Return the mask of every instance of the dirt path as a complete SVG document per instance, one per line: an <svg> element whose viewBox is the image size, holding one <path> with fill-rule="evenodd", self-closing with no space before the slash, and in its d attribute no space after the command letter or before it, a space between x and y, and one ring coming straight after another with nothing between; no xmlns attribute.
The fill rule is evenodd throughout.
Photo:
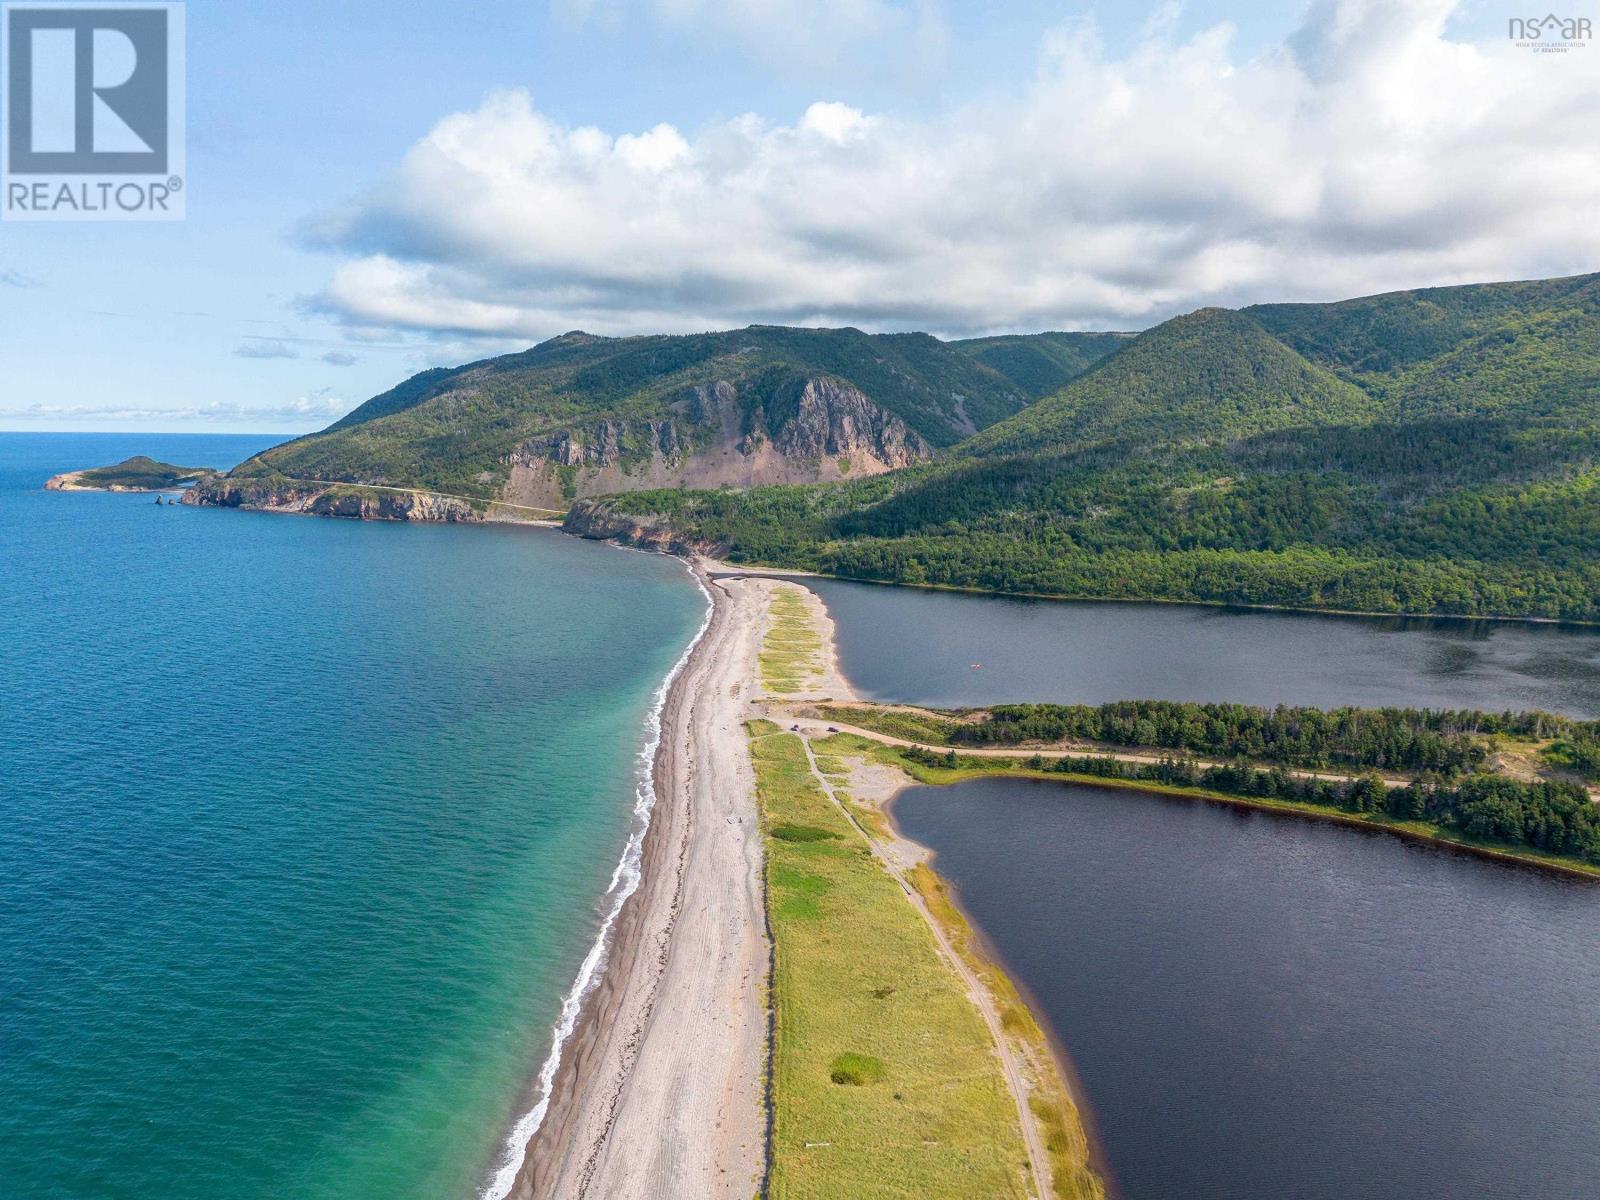
<svg viewBox="0 0 1600 1200"><path fill-rule="evenodd" d="M942 755L952 750L964 757L984 757L1020 759L1036 756L1046 759L1112 759L1123 762L1148 765L1160 762L1164 756L1109 750L1072 750L1017 747L1000 749L926 744L893 736L836 720L824 720L803 715L792 706L774 702L768 706L774 721L798 726L798 731L808 736L822 735L829 731L844 732L885 745L923 750ZM1365 773L1349 774L1285 768L1285 773L1291 777L1331 782L1346 782L1363 778ZM1380 779L1392 786L1404 786L1413 782L1409 777L1378 775ZM1231 764L1210 760L1192 760L1201 770ZM1269 769L1270 763L1260 769Z"/></svg>
<svg viewBox="0 0 1600 1200"><path fill-rule="evenodd" d="M996 1049L1006 1083L1015 1103L1037 1195L1042 1200L1052 1195L1049 1160L1040 1131L1028 1102L1029 1088L1026 1074L1005 1033L999 1013L988 991L952 946L943 929L915 888L908 882L894 858L838 797L831 782L817 763L810 736L801 736L811 774L832 802L869 845L885 871L895 880L927 925L946 963L962 982L970 1000L982 1015Z"/></svg>

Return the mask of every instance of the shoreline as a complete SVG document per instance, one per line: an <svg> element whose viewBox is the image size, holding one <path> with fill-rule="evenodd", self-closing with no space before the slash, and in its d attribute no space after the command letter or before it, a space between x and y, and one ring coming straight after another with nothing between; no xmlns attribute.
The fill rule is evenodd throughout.
<svg viewBox="0 0 1600 1200"><path fill-rule="evenodd" d="M697 555L713 574L826 579L879 586L1010 599L1067 603L1150 604L1281 614L1412 621L1491 622L1498 624L1564 628L1587 631L1600 629L1600 622L1560 617L1339 609L1184 598L1104 596L1033 592L1008 592L959 585L920 583L831 574L820 571L759 563L737 564L708 553ZM478 501L421 488L400 488L387 485L337 484L324 481L305 481L325 487L344 487L485 505L484 523L518 524L557 529L568 534L561 510L537 509L500 500ZM304 507L241 504L237 505L203 505L210 507L236 507L251 511L338 516L334 513L308 513ZM585 540L600 540L624 546L631 544L620 538L594 538L582 533L569 533ZM517 517L497 511L507 509L544 513L539 517ZM418 520L425 522L430 518L362 516L345 519ZM77 491L134 489L103 489L68 486L51 490ZM636 546L651 551L676 553L654 546Z"/></svg>
<svg viewBox="0 0 1600 1200"><path fill-rule="evenodd" d="M709 630L714 612L714 599L691 566L690 573L707 604L706 614L687 647L656 689L647 719L630 834L599 905L605 910L595 938L562 1002L561 1012L552 1028L552 1044L536 1078L533 1107L516 1119L503 1141L490 1181L480 1192L481 1200L506 1200L522 1175L533 1139L549 1118L563 1064L572 1060L586 1042L585 1025L598 1018L598 1005L590 1001L602 990L611 958L626 945L629 930L622 928L628 905L644 881L650 832L657 803L658 762L663 738L663 719L674 688Z"/></svg>
<svg viewBox="0 0 1600 1200"><path fill-rule="evenodd" d="M739 786L750 770L738 721L754 655L746 613L753 598L731 592L690 565L710 602L705 627L665 691L652 769L653 803L640 845L637 887L621 904L607 950L555 1065L541 1121L520 1122L511 1135L530 1132L514 1170L511 1155L496 1174L510 1200L552 1196L750 1197L759 1187L768 1158L765 1103L768 963L764 898L753 788Z"/></svg>
<svg viewBox="0 0 1600 1200"><path fill-rule="evenodd" d="M1059 1031L1052 1025L1030 986L1019 976L963 902L956 884L937 872L938 851L907 836L894 815L894 804L911 787L928 786L908 775L897 788L877 801L877 806L895 840L916 850L938 883L946 899L964 923L977 957L988 962L1016 993L1041 1032L1060 1081L1074 1105L1089 1146L1089 1164L1104 1186L1106 1200L1123 1200L1111 1168L1110 1159L1080 1073Z"/></svg>
<svg viewBox="0 0 1600 1200"><path fill-rule="evenodd" d="M1600 866L1589 866L1574 860L1469 841L1420 822L1376 820L1367 815L1337 809L1263 797L1241 796L1197 787L1191 788L1149 781L1023 768L1012 770L984 770L958 767L950 770L959 777L939 782L913 778L909 786L949 786L975 778L1016 778L1073 787L1093 787L1144 793L1158 798L1189 799L1253 810L1288 819L1306 819L1394 837L1409 843L1436 848L1465 856L1558 874L1600 884ZM1000 760L1022 762L1021 758Z"/></svg>
<svg viewBox="0 0 1600 1200"><path fill-rule="evenodd" d="M566 999L531 1108L513 1124L484 1200L627 1196L742 1199L765 1194L772 1165L773 943L765 894L764 853L752 786L740 786L752 768L743 733L750 700L763 695L757 652L765 629L766 596L778 580L717 577L715 564L687 564L710 601L705 623L664 686L650 777L653 797L638 846L636 887L621 898ZM961 927L940 921L992 977L983 990L999 1003L1008 988L1040 1031L1042 1052L1031 1058L1046 1096L1061 1095L1081 1114L1088 1106L1066 1047L964 909L954 908ZM744 961L732 1005L681 1002L687 978L709 979L729 958ZM799 588L807 598L822 642L820 687L855 694L839 671L833 623L817 593ZM703 788L751 805L750 820L719 812L723 820L694 821ZM704 743L707 705L732 724L736 757L717 758ZM714 893L744 894L746 922L738 922L739 904L711 923L691 927ZM704 856L734 821L737 852L714 863ZM1091 1121L1086 1122L1089 1163L1101 1175L1108 1161ZM720 986L725 995L732 980L724 965ZM901 774L895 792L918 782Z"/></svg>
<svg viewBox="0 0 1600 1200"><path fill-rule="evenodd" d="M1062 1185L1079 1194L1082 1167L1095 1179L1093 1194L1107 1200L1120 1198L1081 1078L1060 1034L1052 1028L1036 1000L994 948L985 931L957 901L954 886L933 868L934 850L906 837L891 814L894 798L922 782L907 771L845 753L841 756L856 763L844 788L856 803L882 816L887 837L876 837L842 803L819 773L816 780L873 849L883 869L907 891L909 901L933 929L935 939L953 960L949 968L973 990L972 1003L981 1012L1008 1008L1007 991L1024 1012L1015 1027L997 1018L990 1031L998 1058L1026 1063L1020 1072L1032 1082L1017 1085L1018 1117L1035 1142L1048 1141L1037 1104L1066 1103L1063 1131L1076 1130L1084 1148L1080 1158L1068 1152L1063 1162L1036 1144L1029 1153L1051 1160L1041 1178L1037 1161L1032 1169L1052 1196ZM858 701L860 695L841 667L835 622L821 595L803 582L755 573L756 580L796 587L805 599L812 629L819 637L817 677L786 694L763 691L762 712L782 730L798 724L814 772L828 737L821 725L782 710L825 700L848 703ZM739 569L713 562L707 568L738 577ZM1048 1182L1065 1166L1075 1183ZM930 884L938 899L923 894L924 882ZM1024 1027L1031 1023L1038 1037L1031 1038ZM937 913L942 901L950 911Z"/></svg>
<svg viewBox="0 0 1600 1200"><path fill-rule="evenodd" d="M951 584L920 583L831 574L815 570L777 567L764 564L736 564L724 559L706 559L724 572L795 579L822 579L884 587L995 598L1073 604L1145 604L1279 614L1321 616L1370 620L1375 619L1416 621L1481 622L1600 631L1600 622L1557 617L1335 609L1185 598L1105 596L1031 592L1010 592Z"/></svg>

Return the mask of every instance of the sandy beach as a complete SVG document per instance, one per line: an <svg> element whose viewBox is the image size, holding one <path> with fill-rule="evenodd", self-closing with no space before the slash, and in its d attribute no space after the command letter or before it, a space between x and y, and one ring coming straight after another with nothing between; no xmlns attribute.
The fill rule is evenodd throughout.
<svg viewBox="0 0 1600 1200"><path fill-rule="evenodd" d="M746 1200L759 1190L765 1162L766 983L769 959L764 918L761 845L743 723L754 679L763 605L758 583L709 581L714 607L707 630L667 694L655 767L656 803L643 848L641 885L620 913L605 974L587 1004L557 1072L546 1119L532 1140L512 1197L736 1198Z"/></svg>
<svg viewBox="0 0 1600 1200"><path fill-rule="evenodd" d="M824 734L801 710L818 700L853 701L856 694L839 667L832 620L815 592L709 562L695 567L714 605L705 632L666 692L655 762L655 806L642 847L640 885L618 914L605 971L584 1005L553 1080L546 1117L532 1138L509 1195L520 1200L578 1197L745 1200L761 1192L769 1158L767 1113L769 940L765 911L762 840L745 721L759 716ZM930 930L940 954L984 1020L1017 1108L1037 1193L1050 1192L1051 1169L1027 1099L1041 1087L1054 1093L1054 1063L1002 1031L1000 1009L977 973L988 966L957 951L950 936L967 937L964 927L935 919L905 875L927 852L891 832L880 840L861 830ZM763 695L760 651L774 592L796 593L819 642L803 683L779 696ZM910 780L900 772L856 761L851 785L868 804L883 806ZM825 793L841 804L806 742L807 759Z"/></svg>

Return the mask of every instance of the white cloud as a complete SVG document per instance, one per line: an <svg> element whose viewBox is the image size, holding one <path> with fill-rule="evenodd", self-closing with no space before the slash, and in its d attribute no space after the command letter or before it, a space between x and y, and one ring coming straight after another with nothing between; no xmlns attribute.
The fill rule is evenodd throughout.
<svg viewBox="0 0 1600 1200"><path fill-rule="evenodd" d="M299 352L282 339L253 336L249 336L234 349L233 354L240 357L258 359L295 359L300 357Z"/></svg>
<svg viewBox="0 0 1600 1200"><path fill-rule="evenodd" d="M60 407L38 404L0 409L0 421L34 422L63 420L74 423L104 423L125 422L136 425L169 424L176 426L215 423L235 425L245 422L288 425L300 428L319 428L353 409L355 404L343 398L320 391L276 404L256 405L227 401L215 401L202 405L93 405Z"/></svg>
<svg viewBox="0 0 1600 1200"><path fill-rule="evenodd" d="M330 350L319 356L321 361L327 364L339 367L346 367L356 365L361 360L355 355L344 351Z"/></svg>
<svg viewBox="0 0 1600 1200"><path fill-rule="evenodd" d="M970 332L990 329L1140 325L1204 303L1333 298L1398 287L1575 272L1600 268L1600 75L1582 55L1537 55L1504 41L1467 44L1446 36L1449 0L1325 0L1283 47L1250 59L1236 54L1228 25L1175 41L1170 20L1151 21L1140 44L1123 57L1108 56L1091 25L1066 25L1045 37L1037 70L1017 95L920 121L865 114L834 100L817 102L792 126L745 116L687 135L667 125L625 136L552 122L521 91L491 95L477 111L447 117L410 152L394 178L361 207L323 222L316 237L343 255L320 303L354 326L533 339L576 327L607 333L699 329L765 321Z"/></svg>
<svg viewBox="0 0 1600 1200"><path fill-rule="evenodd" d="M801 129L817 134L836 144L844 144L856 138L865 136L874 122L858 110L840 102L816 102L808 107L800 123Z"/></svg>

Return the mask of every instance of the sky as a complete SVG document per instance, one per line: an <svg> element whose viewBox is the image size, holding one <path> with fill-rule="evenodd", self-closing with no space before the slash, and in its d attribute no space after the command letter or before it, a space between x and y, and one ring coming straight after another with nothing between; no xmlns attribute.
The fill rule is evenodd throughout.
<svg viewBox="0 0 1600 1200"><path fill-rule="evenodd" d="M1339 0L1130 4L987 0L478 0L470 5L391 0L192 0L187 7L187 218L180 222L0 222L0 429L310 432L416 371L519 349L573 328L611 336L783 323L967 335L1048 329L1140 329L1202 305L1341 298L1391 289L1600 271L1600 38L1563 54L1538 53L1506 36L1520 0ZM1600 20L1600 3L1564 3L1560 13Z"/></svg>

